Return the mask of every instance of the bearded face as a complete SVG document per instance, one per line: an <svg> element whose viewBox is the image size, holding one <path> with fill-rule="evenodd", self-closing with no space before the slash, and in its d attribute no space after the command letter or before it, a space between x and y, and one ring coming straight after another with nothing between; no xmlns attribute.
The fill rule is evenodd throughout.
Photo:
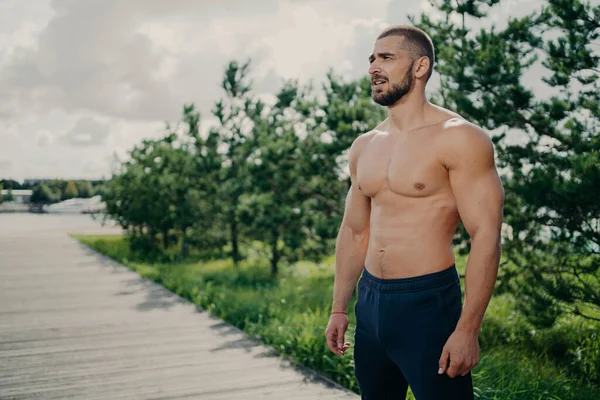
<svg viewBox="0 0 600 400"><path fill-rule="evenodd" d="M371 80L372 84L372 99L378 104L385 106L391 106L398 102L398 101L410 91L413 81L412 70L414 62L413 61L406 72L400 80L396 82L391 82L383 73L374 73Z"/></svg>

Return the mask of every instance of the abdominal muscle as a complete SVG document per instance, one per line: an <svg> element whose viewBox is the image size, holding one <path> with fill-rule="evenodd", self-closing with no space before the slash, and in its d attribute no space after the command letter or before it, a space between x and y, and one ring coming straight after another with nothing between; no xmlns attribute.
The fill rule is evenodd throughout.
<svg viewBox="0 0 600 400"><path fill-rule="evenodd" d="M370 236L364 267L374 276L385 279L407 278L445 270L455 262L452 246L452 239L459 221L458 213L452 197L446 194L440 194L424 197L405 197L388 191L381 193L371 200Z"/></svg>

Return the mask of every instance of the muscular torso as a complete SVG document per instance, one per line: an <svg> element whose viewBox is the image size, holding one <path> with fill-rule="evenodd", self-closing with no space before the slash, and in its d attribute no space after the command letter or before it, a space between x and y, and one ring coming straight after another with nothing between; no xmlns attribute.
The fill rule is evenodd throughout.
<svg viewBox="0 0 600 400"><path fill-rule="evenodd" d="M443 123L405 133L374 131L369 133L370 138L360 153L357 164L357 180L360 191L371 199L370 234L365 266L369 272L378 277L389 279L416 276L443 270L454 264L454 255L451 244L459 219L446 168L442 161L443 144L439 137L445 132Z"/></svg>

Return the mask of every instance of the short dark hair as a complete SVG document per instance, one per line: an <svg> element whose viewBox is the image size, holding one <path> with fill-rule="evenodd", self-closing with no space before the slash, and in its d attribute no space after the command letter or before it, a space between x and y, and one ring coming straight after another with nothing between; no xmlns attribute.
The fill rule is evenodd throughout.
<svg viewBox="0 0 600 400"><path fill-rule="evenodd" d="M434 45L429 35L421 29L412 26L402 25L398 25L396 26L388 27L380 34L377 40L390 36L401 36L405 38L414 58L417 58L425 56L429 58L430 66L426 80L427 82L432 75L435 58Z"/></svg>

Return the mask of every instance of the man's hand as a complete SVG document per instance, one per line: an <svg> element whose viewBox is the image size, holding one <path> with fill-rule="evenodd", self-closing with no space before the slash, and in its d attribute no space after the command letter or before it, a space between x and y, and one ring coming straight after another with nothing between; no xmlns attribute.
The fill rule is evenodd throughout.
<svg viewBox="0 0 600 400"><path fill-rule="evenodd" d="M479 362L479 352L478 335L467 331L455 330L448 339L443 349L439 363L439 374L446 372L449 377L453 378L459 375L466 376ZM448 368L448 358L451 362Z"/></svg>
<svg viewBox="0 0 600 400"><path fill-rule="evenodd" d="M334 353L338 355L344 355L344 353L351 344L348 342L344 342L344 336L348 326L348 319L347 315L339 314L334 314L330 316L328 325L325 332L328 348Z"/></svg>

